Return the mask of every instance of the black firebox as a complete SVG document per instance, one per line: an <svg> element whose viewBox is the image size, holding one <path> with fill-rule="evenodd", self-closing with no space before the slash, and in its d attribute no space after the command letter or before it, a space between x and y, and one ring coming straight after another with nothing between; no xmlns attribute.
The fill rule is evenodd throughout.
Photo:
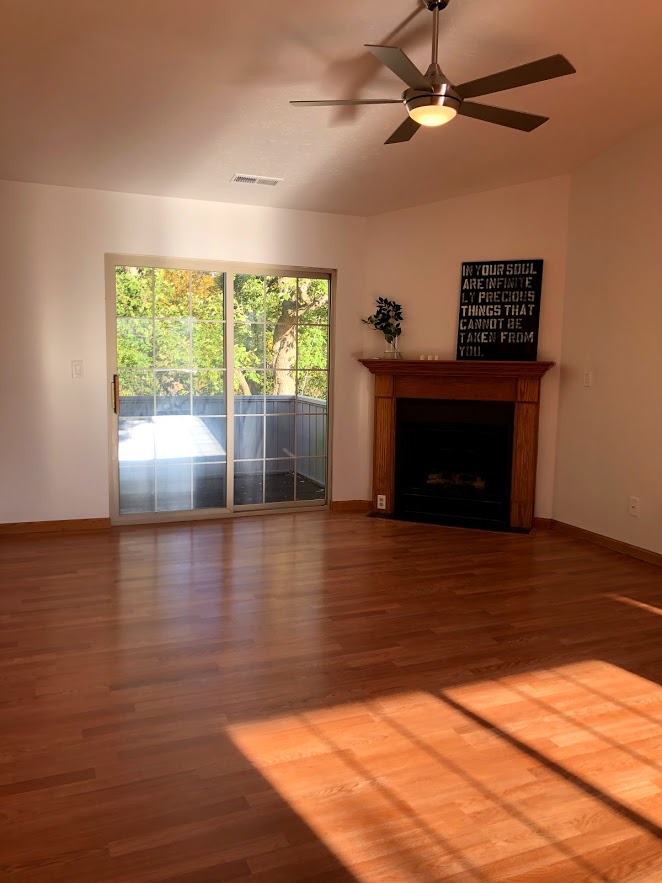
<svg viewBox="0 0 662 883"><path fill-rule="evenodd" d="M507 402L458 401L415 399L399 399L397 403L395 517L458 526L508 531L510 523L510 499L514 414L514 403Z"/></svg>

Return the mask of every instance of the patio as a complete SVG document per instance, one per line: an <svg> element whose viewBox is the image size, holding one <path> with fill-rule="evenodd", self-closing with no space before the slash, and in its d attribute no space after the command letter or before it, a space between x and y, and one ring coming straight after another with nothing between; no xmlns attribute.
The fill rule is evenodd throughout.
<svg viewBox="0 0 662 883"><path fill-rule="evenodd" d="M188 396L183 401L157 397L126 396L121 398L121 414L119 426L120 514L131 514L211 508L226 508L227 422L225 398L221 396L196 397L190 406ZM326 454L327 406L325 400L291 396L243 396L235 398L234 506L326 500ZM194 413L181 413L184 402Z"/></svg>

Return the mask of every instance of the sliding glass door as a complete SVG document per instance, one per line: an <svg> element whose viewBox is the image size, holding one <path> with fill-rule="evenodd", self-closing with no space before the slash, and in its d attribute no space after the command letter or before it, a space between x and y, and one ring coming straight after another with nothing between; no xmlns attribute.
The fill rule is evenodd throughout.
<svg viewBox="0 0 662 883"><path fill-rule="evenodd" d="M153 268L118 266L116 270L116 399L117 403L119 515L195 510L226 507L226 438L224 274Z"/></svg>
<svg viewBox="0 0 662 883"><path fill-rule="evenodd" d="M237 509L320 504L326 503L328 422L330 281L328 276L236 273L230 267L215 271L116 264L112 267L114 288L113 399L116 412L113 465L114 516L120 520L161 520L193 513L223 514Z"/></svg>
<svg viewBox="0 0 662 883"><path fill-rule="evenodd" d="M329 280L282 276L235 275L234 281L234 506L276 504L325 499L328 379L329 299Z"/></svg>

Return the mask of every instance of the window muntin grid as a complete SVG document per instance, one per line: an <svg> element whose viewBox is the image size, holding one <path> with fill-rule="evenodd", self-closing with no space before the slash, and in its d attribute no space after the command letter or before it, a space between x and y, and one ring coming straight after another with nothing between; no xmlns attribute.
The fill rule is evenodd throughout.
<svg viewBox="0 0 662 883"><path fill-rule="evenodd" d="M227 423L227 395L233 397L237 417L257 417L262 424L261 439L251 452L237 451L222 477L231 484L233 467L240 472L261 467L263 476L273 469L298 471L319 484L311 498L326 501L329 363L329 277L300 274L296 276L252 275L261 290L250 315L237 316L236 303L226 305L220 297L214 306L205 295L205 286L215 277L225 283L224 273L142 267L117 267L139 275L129 300L117 298L118 350L128 328L134 330L131 356L118 367L122 393L129 387L142 404L130 415L133 425L165 418L198 417L208 424L215 418L214 436L223 438L223 454L232 447L236 418ZM167 487L186 471L178 467L188 465L190 478L189 508L198 508L195 475L226 466L227 456L190 456L186 464L154 461L153 481L155 486L153 511L171 511ZM280 302L268 296L275 288L292 301L295 358L293 367L285 368L273 356L282 311ZM250 325L255 344L247 349L253 360L247 365L226 331L225 308L230 326ZM251 371L251 405L235 386L234 355L241 371ZM298 490L296 480L291 501L311 499L310 487ZM264 481L260 503L285 502L271 499ZM159 497L157 480L162 472L166 491ZM282 425L287 424L288 444L282 444ZM310 291L317 287L317 298L311 309ZM246 274L233 274L227 281L247 278ZM210 345L221 355L209 359ZM322 345L310 348L311 335ZM134 469L134 462L123 463L124 470ZM228 286L221 284L223 298ZM291 395L282 396L284 387ZM151 346L152 364L148 365Z"/></svg>

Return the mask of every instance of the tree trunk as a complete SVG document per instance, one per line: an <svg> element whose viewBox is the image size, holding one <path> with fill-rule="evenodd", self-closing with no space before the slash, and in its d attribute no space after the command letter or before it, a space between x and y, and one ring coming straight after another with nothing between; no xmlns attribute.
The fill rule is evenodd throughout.
<svg viewBox="0 0 662 883"><path fill-rule="evenodd" d="M253 394L244 375L239 369L235 369L235 376L239 384L240 389L242 395L249 396Z"/></svg>
<svg viewBox="0 0 662 883"><path fill-rule="evenodd" d="M296 396L296 388L295 368L296 362L296 304L292 301L284 301L281 308L281 313L274 329L272 367L275 371L274 394L282 396Z"/></svg>
<svg viewBox="0 0 662 883"><path fill-rule="evenodd" d="M274 389L274 395L291 396L297 395L295 375L296 359L296 339L297 305L295 301L289 300L284 300L281 307L281 312L274 329L272 368L276 371ZM299 297L298 318L300 322L308 311L318 306L321 301L313 297L308 300L308 291L311 280L299 279Z"/></svg>

